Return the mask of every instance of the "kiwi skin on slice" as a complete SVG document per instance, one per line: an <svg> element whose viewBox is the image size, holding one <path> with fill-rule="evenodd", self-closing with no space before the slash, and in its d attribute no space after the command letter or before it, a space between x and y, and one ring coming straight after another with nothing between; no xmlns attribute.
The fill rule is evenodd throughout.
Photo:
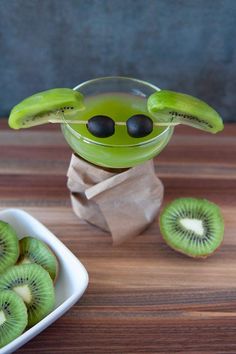
<svg viewBox="0 0 236 354"><path fill-rule="evenodd" d="M17 260L19 256L19 244L17 235L15 231L12 227L12 226L5 222L4 221L0 221L0 273L1 273L10 266L14 265Z"/></svg>
<svg viewBox="0 0 236 354"><path fill-rule="evenodd" d="M73 119L79 113L77 112L84 108L83 99L83 95L77 91L67 88L56 88L37 93L25 99L15 106L13 108L10 113L9 121L8 122L10 127L14 129L28 128L39 125L48 123L50 120L54 120L58 118L61 120L64 118L67 119Z"/></svg>
<svg viewBox="0 0 236 354"><path fill-rule="evenodd" d="M52 280L48 272L38 264L24 264L10 267L1 275L0 280L0 292L3 290L12 290L22 297L26 305L28 313L28 326L26 327L31 327L40 321L54 309L55 301L55 291Z"/></svg>
<svg viewBox="0 0 236 354"><path fill-rule="evenodd" d="M27 325L28 320L27 309L23 301L19 295L12 291L1 291L0 294L0 348L1 348L8 344L13 340L22 334Z"/></svg>
<svg viewBox="0 0 236 354"><path fill-rule="evenodd" d="M157 124L158 122L175 123L182 124L191 126L196 128L202 130L212 133L216 133L224 129L222 118L220 116L213 108L203 101L199 99L189 95L168 90L161 90L154 93L148 98L147 106L150 114L155 117Z"/></svg>
<svg viewBox="0 0 236 354"><path fill-rule="evenodd" d="M47 244L35 238L28 236L26 236L19 241L20 251L20 255L18 259L17 264L22 264L35 263L41 265L49 274L54 282L55 282L58 275L58 270L59 266L58 261L56 257Z"/></svg>
<svg viewBox="0 0 236 354"><path fill-rule="evenodd" d="M219 207L215 204L205 199L189 198L178 198L173 201L164 208L160 215L159 222L161 233L165 242L173 249L188 256L195 258L205 258L214 253L221 244L223 240L224 232L224 221Z"/></svg>

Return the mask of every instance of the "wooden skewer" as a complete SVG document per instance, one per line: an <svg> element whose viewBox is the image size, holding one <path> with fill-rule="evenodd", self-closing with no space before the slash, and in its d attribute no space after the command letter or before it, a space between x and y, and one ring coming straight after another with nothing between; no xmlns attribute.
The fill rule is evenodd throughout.
<svg viewBox="0 0 236 354"><path fill-rule="evenodd" d="M78 120L54 119L50 119L49 122L55 124L63 124L67 123L72 124L79 124L83 125L88 123L88 121ZM176 126L180 124L181 123L153 123L155 127L156 126ZM125 126L126 124L126 122L115 122L115 125Z"/></svg>

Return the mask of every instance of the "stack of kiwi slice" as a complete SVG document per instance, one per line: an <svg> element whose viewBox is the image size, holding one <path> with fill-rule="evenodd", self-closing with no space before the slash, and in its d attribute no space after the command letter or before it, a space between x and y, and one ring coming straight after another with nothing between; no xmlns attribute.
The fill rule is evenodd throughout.
<svg viewBox="0 0 236 354"><path fill-rule="evenodd" d="M43 242L33 237L27 236L19 240L16 232L10 224L0 220L0 348L9 343L23 333L24 330L31 327L37 323L53 310L55 303L55 293L54 284L57 278L59 268L57 258L48 246Z"/></svg>

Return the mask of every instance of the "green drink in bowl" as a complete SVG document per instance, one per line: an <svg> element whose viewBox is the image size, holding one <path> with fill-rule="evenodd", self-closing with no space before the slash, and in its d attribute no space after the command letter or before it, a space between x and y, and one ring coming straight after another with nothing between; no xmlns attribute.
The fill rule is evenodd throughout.
<svg viewBox="0 0 236 354"><path fill-rule="evenodd" d="M48 123L60 123L64 137L75 153L95 165L112 168L128 168L142 163L156 156L167 144L172 136L175 125L186 124L196 128L215 133L223 129L222 120L216 111L204 102L191 96L166 90L161 90L157 87L144 81L125 77L106 77L84 82L73 89L63 88L54 89L38 93L24 100L12 109L9 120L9 124L13 129L27 128L37 125Z"/></svg>
<svg viewBox="0 0 236 354"><path fill-rule="evenodd" d="M151 132L147 136L135 137L131 136L128 131L126 122L132 117L147 117L156 121L155 117L152 118L147 108L147 100L150 95L159 90L157 87L143 81L122 77L107 77L93 80L83 83L75 88L84 96L84 110L78 111L77 120L81 120L80 124L66 123L62 123L62 131L68 143L76 153L88 161L100 166L115 168L122 168L131 167L150 159L159 153L166 145L169 141L173 132L174 126L154 126ZM96 136L88 130L88 121L93 117L98 117L99 124L99 117L104 117L101 124L105 124L107 119L111 118L115 124L111 135L103 137Z"/></svg>

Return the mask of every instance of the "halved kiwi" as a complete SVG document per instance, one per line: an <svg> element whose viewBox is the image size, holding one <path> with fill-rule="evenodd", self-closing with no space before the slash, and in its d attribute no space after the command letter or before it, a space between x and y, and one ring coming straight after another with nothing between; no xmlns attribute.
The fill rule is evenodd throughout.
<svg viewBox="0 0 236 354"><path fill-rule="evenodd" d="M37 93L25 99L14 107L10 113L9 122L9 126L14 129L26 128L47 123L51 120L59 118L71 119L75 117L80 110L83 109L83 98L82 94L77 91L67 88L57 88Z"/></svg>
<svg viewBox="0 0 236 354"><path fill-rule="evenodd" d="M224 232L224 222L219 207L215 204L204 199L190 198L178 198L165 207L160 216L160 229L163 237L167 244L172 248L191 257L205 258L214 252L220 245L223 240Z"/></svg>
<svg viewBox="0 0 236 354"><path fill-rule="evenodd" d="M16 233L14 229L7 223L3 221L0 221L0 273L1 273L7 268L12 265L14 265L17 260L19 256L19 247L18 238Z"/></svg>
<svg viewBox="0 0 236 354"><path fill-rule="evenodd" d="M27 309L22 298L12 291L1 291L0 294L0 347L3 347L22 334L27 325L28 319L27 313Z"/></svg>
<svg viewBox="0 0 236 354"><path fill-rule="evenodd" d="M54 282L56 278L58 273L58 262L56 257L49 247L43 242L39 240L29 236L23 238L19 241L20 249L20 255L17 264L22 264L35 263L40 265L48 272Z"/></svg>
<svg viewBox="0 0 236 354"><path fill-rule="evenodd" d="M55 293L52 280L47 271L39 265L35 264L25 264L21 265L13 266L9 268L1 275L0 280L0 292L3 290L12 290L20 296L24 301L26 305L28 312L28 327L31 327L42 319L53 310L55 302Z"/></svg>
<svg viewBox="0 0 236 354"><path fill-rule="evenodd" d="M197 98L185 94L167 90L161 90L151 95L148 99L147 106L150 114L156 117L157 122L178 123L187 125L206 131L213 133L216 133L224 129L223 123L222 119L218 113L211 107L206 103Z"/></svg>

